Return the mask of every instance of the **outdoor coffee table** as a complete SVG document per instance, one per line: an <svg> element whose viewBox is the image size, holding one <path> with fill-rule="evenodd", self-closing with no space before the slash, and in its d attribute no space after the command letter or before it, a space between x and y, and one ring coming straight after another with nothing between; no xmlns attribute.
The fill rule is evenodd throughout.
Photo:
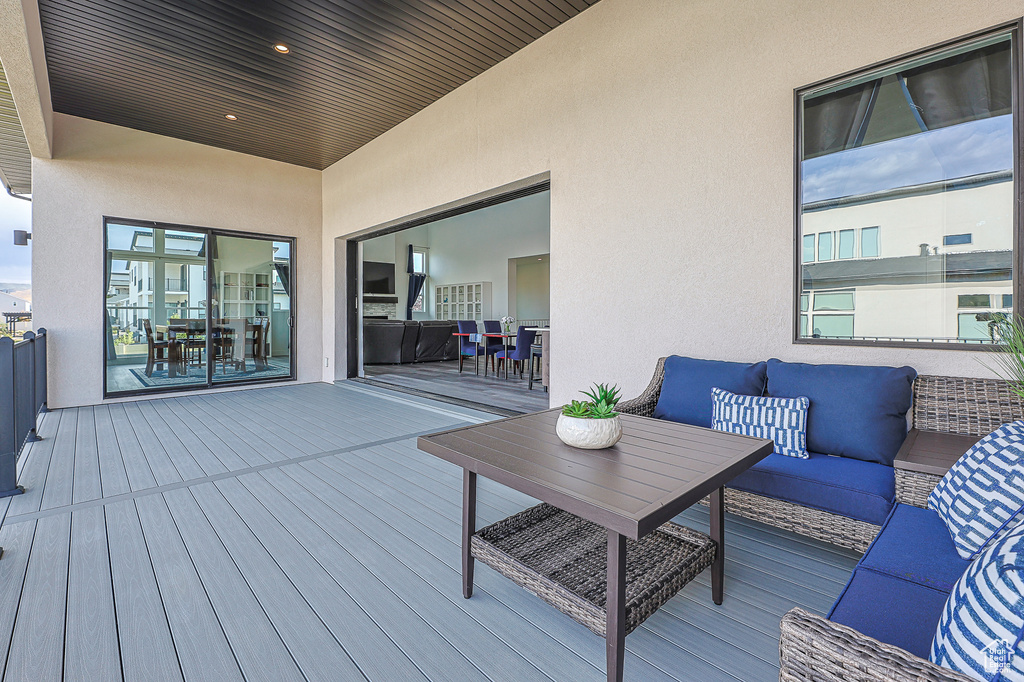
<svg viewBox="0 0 1024 682"><path fill-rule="evenodd" d="M617 446L604 450L582 450L563 445L554 432L559 410L551 410L419 437L418 448L464 468L462 558L464 598L472 597L474 558L478 558L606 639L608 681L622 681L625 636L709 564L712 569L712 598L717 605L723 600L724 550L722 485L773 451L773 442L632 415L620 415L624 434ZM476 532L476 480L478 474L539 499L543 503ZM670 522L671 518L710 494L710 537Z"/></svg>

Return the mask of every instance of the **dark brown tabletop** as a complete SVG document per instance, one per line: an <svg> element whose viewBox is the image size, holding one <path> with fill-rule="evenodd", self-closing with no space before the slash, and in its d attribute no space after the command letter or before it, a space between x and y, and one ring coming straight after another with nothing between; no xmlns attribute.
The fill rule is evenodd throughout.
<svg viewBox="0 0 1024 682"><path fill-rule="evenodd" d="M953 464L974 445L979 441L980 437L912 429L893 462L896 468L922 473L944 476Z"/></svg>
<svg viewBox="0 0 1024 682"><path fill-rule="evenodd" d="M617 445L605 450L581 450L563 444L554 432L559 409L546 411L419 437L418 448L459 466L634 539L641 538L721 486L773 451L773 442L676 423L629 415L620 415L624 435Z"/></svg>

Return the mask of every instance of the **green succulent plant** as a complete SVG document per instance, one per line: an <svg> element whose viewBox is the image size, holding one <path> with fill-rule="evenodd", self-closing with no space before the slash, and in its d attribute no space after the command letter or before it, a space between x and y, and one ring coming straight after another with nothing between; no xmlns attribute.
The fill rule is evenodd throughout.
<svg viewBox="0 0 1024 682"><path fill-rule="evenodd" d="M605 419L614 417L618 414L614 409L614 405L606 402L602 400L598 402L590 404L590 418L597 419Z"/></svg>
<svg viewBox="0 0 1024 682"><path fill-rule="evenodd" d="M562 414L569 417L580 418L590 418L591 404L587 402L573 400L570 404L566 404L562 409Z"/></svg>
<svg viewBox="0 0 1024 682"><path fill-rule="evenodd" d="M581 392L592 400L588 401L572 401L561 409L564 416L587 419L606 419L614 417L618 414L614 409L620 398L620 393L617 386L609 386L605 384L595 384L590 390Z"/></svg>
<svg viewBox="0 0 1024 682"><path fill-rule="evenodd" d="M588 391L581 392L592 400L595 405L603 402L612 408L620 401L620 391L618 387L613 385L609 386L605 384L596 384Z"/></svg>

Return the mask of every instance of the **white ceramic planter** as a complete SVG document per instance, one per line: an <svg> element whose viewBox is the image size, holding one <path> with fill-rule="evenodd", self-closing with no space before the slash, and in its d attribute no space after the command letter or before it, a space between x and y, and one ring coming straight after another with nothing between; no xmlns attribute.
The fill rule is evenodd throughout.
<svg viewBox="0 0 1024 682"><path fill-rule="evenodd" d="M560 413L556 426L556 433L563 442L574 447L584 449L602 449L610 447L617 443L622 435L621 423L618 416L606 419L588 419L572 417Z"/></svg>

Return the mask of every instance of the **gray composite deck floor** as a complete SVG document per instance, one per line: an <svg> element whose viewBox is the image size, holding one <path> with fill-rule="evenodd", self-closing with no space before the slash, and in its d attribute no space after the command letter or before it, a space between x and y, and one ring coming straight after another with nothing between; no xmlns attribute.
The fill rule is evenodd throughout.
<svg viewBox="0 0 1024 682"><path fill-rule="evenodd" d="M556 680L604 680L604 641L485 567L478 568L477 591L471 600L461 599L459 572L460 471L415 449L416 435L494 416L348 382L288 386L67 409L45 414L40 429L43 440L30 446L20 462L26 493L10 500L0 532L0 630L4 680ZM836 597L855 561L854 554L738 518L728 517L725 604L713 606L708 576L703 574L627 638L626 680L777 680L778 619L793 605L824 612ZM528 497L480 479L479 521L492 522L532 504ZM706 529L707 511L694 507L680 519Z"/></svg>

